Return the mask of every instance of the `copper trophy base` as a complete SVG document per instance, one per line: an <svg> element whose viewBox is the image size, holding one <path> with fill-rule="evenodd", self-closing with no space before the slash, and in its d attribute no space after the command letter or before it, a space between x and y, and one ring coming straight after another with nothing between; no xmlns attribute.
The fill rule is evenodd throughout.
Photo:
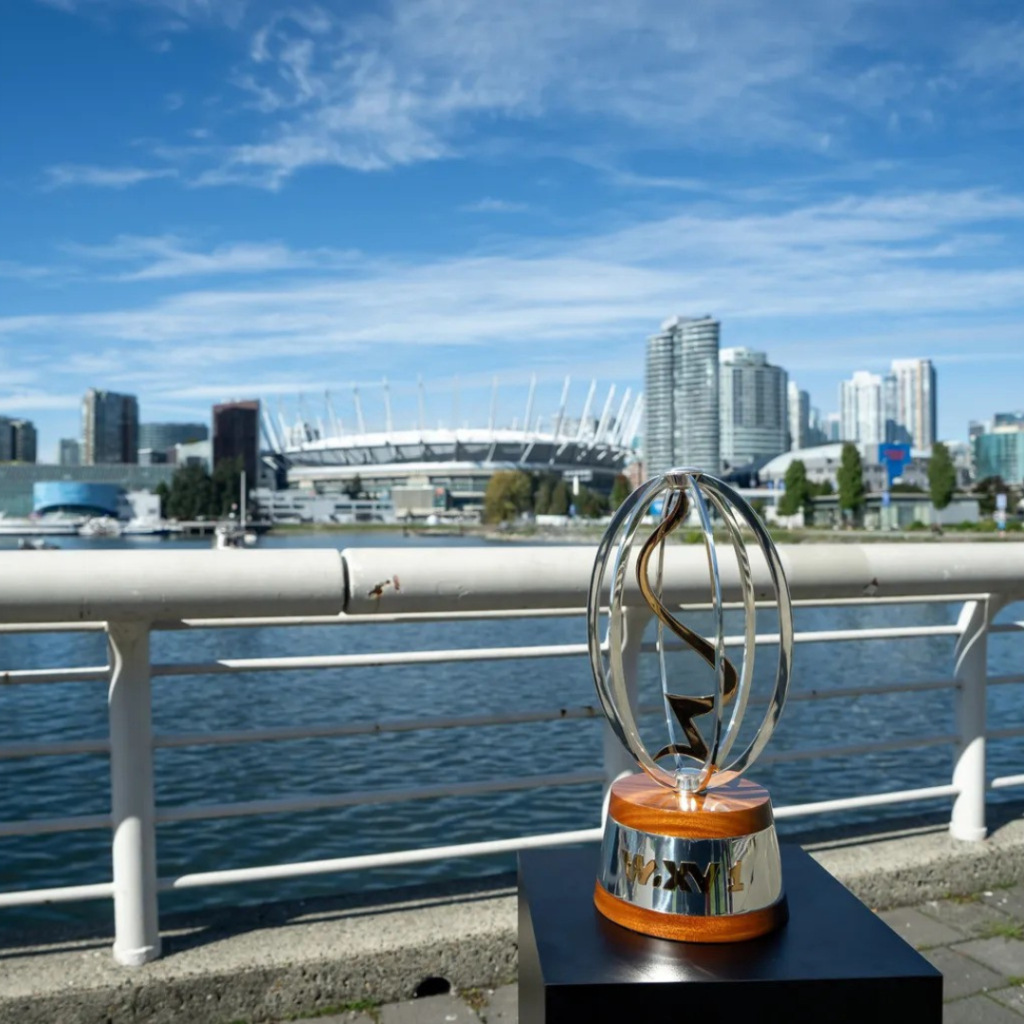
<svg viewBox="0 0 1024 1024"><path fill-rule="evenodd" d="M595 888L595 906L605 917L628 929L660 938L697 943L716 943L748 940L785 925L788 913L782 882L780 855L768 790L746 779L735 779L703 794L683 794L660 785L643 773L618 780L611 788L599 876Z"/></svg>

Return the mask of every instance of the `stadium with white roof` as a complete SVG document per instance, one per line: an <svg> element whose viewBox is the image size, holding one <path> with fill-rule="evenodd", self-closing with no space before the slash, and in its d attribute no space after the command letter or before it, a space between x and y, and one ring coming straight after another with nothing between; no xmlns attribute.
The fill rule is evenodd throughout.
<svg viewBox="0 0 1024 1024"><path fill-rule="evenodd" d="M571 383L566 378L559 407L552 415L534 415L535 381L531 383L521 427L515 420L510 427L499 427L495 421L496 397L493 401L487 426L432 429L425 427L421 384L418 425L410 429L395 429L386 384L384 389L385 429L366 431L358 391L354 392L356 431L347 433L333 415L328 401L326 415L311 423L302 417L291 426L264 413L263 429L269 446L286 465L289 487L325 494L345 492L357 482L360 489L376 498L391 498L400 511L475 511L481 508L488 481L498 470L521 470L529 473L554 474L607 494L615 479L634 456L633 444L643 413L643 397L627 388L617 402L615 384L610 387L598 414L595 402L597 383L592 381L580 416L572 416L566 407Z"/></svg>

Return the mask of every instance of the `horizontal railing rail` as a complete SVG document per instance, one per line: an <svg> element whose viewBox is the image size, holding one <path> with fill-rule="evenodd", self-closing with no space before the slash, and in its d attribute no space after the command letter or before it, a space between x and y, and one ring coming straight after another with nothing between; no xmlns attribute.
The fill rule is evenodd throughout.
<svg viewBox="0 0 1024 1024"><path fill-rule="evenodd" d="M161 807L154 798L153 751L161 749L480 728L602 717L597 704L473 714L170 733L152 731L150 685L153 679L263 672L366 669L399 666L587 657L584 643L154 662L148 645L153 631L384 625L551 618L582 615L594 552L589 548L386 549L218 552L51 552L0 554L0 634L107 631L110 664L0 671L0 701L4 687L103 682L110 688L108 737L0 741L0 761L59 756L106 756L110 759L111 813L0 822L0 837L112 829L112 881L0 893L0 908L76 900L114 898L116 959L125 964L141 963L159 955L158 892L396 866L597 839L599 828L287 864L221 869L159 879L156 867L156 825L611 782L622 770L635 769L615 742L606 742L602 770L491 779L454 784ZM776 763L853 757L945 745L956 749L953 779L938 785L777 807L778 819L953 797L950 834L965 841L984 838L986 791L1024 785L1024 774L987 778L985 741L1024 736L1024 728L986 728L985 686L1024 683L1024 674L987 675L987 636L1024 632L1024 621L992 623L997 610L1024 597L1024 545L821 544L785 548L782 555L797 607L846 607L943 603L961 606L956 624L800 631L798 645L950 637L957 640L952 677L798 690L789 697L794 702L850 700L893 694L951 691L956 700L956 732L770 752L761 760ZM666 552L666 599L684 610L706 610L704 551L679 545ZM736 563L725 552L721 564L727 606L739 608ZM759 593L770 590L766 569L753 554L753 572ZM634 591L627 592L631 616L646 614ZM632 630L633 655L654 649ZM639 705L639 714L661 714L661 705ZM778 634L760 633L759 643L778 644ZM742 636L728 636L728 647L742 646Z"/></svg>

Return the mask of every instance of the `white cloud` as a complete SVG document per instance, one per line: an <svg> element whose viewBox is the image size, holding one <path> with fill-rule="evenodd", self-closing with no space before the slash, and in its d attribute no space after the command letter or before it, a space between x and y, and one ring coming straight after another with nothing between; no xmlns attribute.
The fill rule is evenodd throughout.
<svg viewBox="0 0 1024 1024"><path fill-rule="evenodd" d="M831 351L852 363L861 358L856 346L826 343L844 317L847 333L866 317L887 324L895 336L919 337L923 320L958 316L973 324L989 315L1024 321L1024 256L1007 235L1006 221L1024 222L1024 197L979 191L881 195L753 213L722 205L691 209L587 238L510 245L502 252L422 261L345 262L345 254L308 254L273 244L236 243L201 252L174 238L118 239L109 246L78 251L95 259L128 262L121 277L157 279L232 272L261 274L258 284L171 292L155 302L103 311L0 318L9 351L33 351L38 338L81 352L96 352L128 379L193 385L197 365L213 382L250 373L274 377L290 360L319 359L334 367L348 364L408 366L412 348L453 359L449 350L514 344L528 361L537 353L560 351L567 361L643 338L666 314L712 312L726 320L731 339L753 331L778 337L771 352L781 363ZM972 328L955 335L932 334L936 356L967 350Z"/></svg>
<svg viewBox="0 0 1024 1024"><path fill-rule="evenodd" d="M150 237L136 236L119 236L109 244L97 246L67 245L64 250L75 256L127 266L110 276L114 280L126 282L163 280L184 277L200 277L229 274L254 275L305 269L336 269L358 265L360 258L359 253L325 249L296 251L279 242L259 243L240 242L216 247L208 251L201 251L186 240L172 235Z"/></svg>
<svg viewBox="0 0 1024 1024"><path fill-rule="evenodd" d="M117 189L123 189L147 181L177 177L178 172L171 168L105 167L88 165L64 164L47 167L44 187L49 190L74 186L86 186Z"/></svg>

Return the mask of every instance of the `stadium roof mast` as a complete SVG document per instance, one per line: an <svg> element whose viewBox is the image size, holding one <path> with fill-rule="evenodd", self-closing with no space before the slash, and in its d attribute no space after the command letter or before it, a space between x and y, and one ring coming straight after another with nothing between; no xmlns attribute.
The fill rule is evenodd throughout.
<svg viewBox="0 0 1024 1024"><path fill-rule="evenodd" d="M589 447L593 448L599 443L601 438L607 429L616 388L613 383L610 387L598 424L590 443Z"/></svg>
<svg viewBox="0 0 1024 1024"><path fill-rule="evenodd" d="M532 411L537 380L536 373L532 373L524 418L524 432L529 434L531 427Z"/></svg>
<svg viewBox="0 0 1024 1024"><path fill-rule="evenodd" d="M385 427L386 431L389 435L393 433L393 425L392 412L390 398L390 389L386 376L382 381L383 393L385 412Z"/></svg>
<svg viewBox="0 0 1024 1024"><path fill-rule="evenodd" d="M358 386L353 386L353 398L357 424L357 429L360 434L365 434L365 426Z"/></svg>
<svg viewBox="0 0 1024 1024"><path fill-rule="evenodd" d="M590 412L596 388L596 379L592 379L587 395L586 401L580 419L579 424L575 438L576 442L582 440L586 422L590 415Z"/></svg>
<svg viewBox="0 0 1024 1024"><path fill-rule="evenodd" d="M631 388L627 387L625 391L616 416L615 421L614 430L609 427L607 443L611 444L615 444L621 434L624 420L631 396Z"/></svg>
<svg viewBox="0 0 1024 1024"><path fill-rule="evenodd" d="M556 443L560 435L570 387L571 379L568 375L565 379L558 412L553 433L553 437Z"/></svg>

